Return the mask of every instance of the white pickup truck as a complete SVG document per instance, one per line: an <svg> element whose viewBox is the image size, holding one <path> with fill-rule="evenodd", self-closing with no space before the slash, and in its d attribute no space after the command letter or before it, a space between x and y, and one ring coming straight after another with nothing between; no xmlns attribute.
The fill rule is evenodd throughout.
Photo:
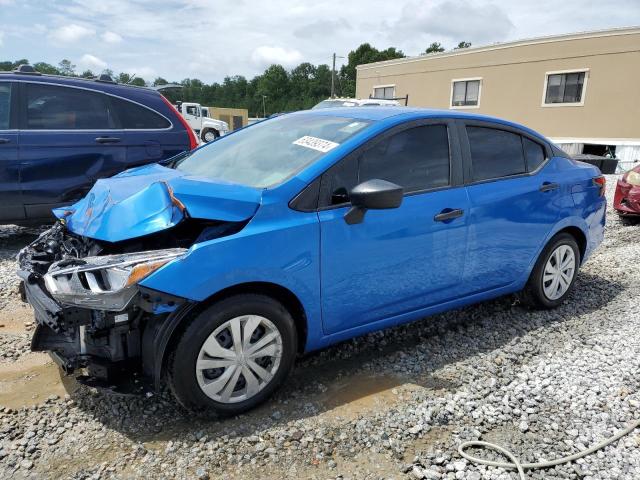
<svg viewBox="0 0 640 480"><path fill-rule="evenodd" d="M182 102L175 105L176 109L180 112L187 122L203 142L210 142L221 136L225 135L229 130L229 125L225 122L220 120L209 118L208 107L202 107L199 103Z"/></svg>

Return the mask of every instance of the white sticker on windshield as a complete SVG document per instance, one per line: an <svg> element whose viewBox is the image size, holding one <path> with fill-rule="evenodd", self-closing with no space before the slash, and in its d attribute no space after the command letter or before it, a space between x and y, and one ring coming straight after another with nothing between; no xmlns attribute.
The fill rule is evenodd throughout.
<svg viewBox="0 0 640 480"><path fill-rule="evenodd" d="M304 136L291 143L325 153L333 149L340 145L334 142L319 138L311 136Z"/></svg>

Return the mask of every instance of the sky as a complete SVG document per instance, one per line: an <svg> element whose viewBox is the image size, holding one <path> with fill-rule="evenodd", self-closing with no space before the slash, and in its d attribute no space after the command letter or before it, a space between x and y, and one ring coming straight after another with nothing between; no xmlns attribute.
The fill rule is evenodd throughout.
<svg viewBox="0 0 640 480"><path fill-rule="evenodd" d="M62 58L70 59L79 72L89 68L96 74L106 68L139 76L151 81L159 75L173 82L188 78L198 78L208 83L234 75L253 77L275 62L290 68L304 61L330 64L333 52L344 57L361 43L368 42L377 48L398 47L407 55L418 55L432 42L438 42L449 49L461 41L471 42L475 46L547 35L629 26L640 25L640 0L583 1L579 0L422 0L347 0L335 1L313 0L229 0L225 2L215 0L0 0L0 60L29 59L32 63L43 61L57 65Z"/></svg>

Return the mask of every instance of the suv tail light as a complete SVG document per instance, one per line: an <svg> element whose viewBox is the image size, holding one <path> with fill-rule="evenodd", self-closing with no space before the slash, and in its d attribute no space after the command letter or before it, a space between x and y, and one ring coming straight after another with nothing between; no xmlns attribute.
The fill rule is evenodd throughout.
<svg viewBox="0 0 640 480"><path fill-rule="evenodd" d="M193 130L180 113L162 94L161 97L164 102L175 114L186 130L189 138L189 149L192 150L198 147L198 141Z"/></svg>
<svg viewBox="0 0 640 480"><path fill-rule="evenodd" d="M606 179L603 175L593 178L593 183L594 185L600 187L599 194L602 198L605 194L606 190Z"/></svg>

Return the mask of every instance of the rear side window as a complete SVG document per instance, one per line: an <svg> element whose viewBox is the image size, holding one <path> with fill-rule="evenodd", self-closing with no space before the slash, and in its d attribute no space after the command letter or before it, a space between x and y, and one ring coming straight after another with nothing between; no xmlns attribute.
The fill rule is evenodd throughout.
<svg viewBox="0 0 640 480"><path fill-rule="evenodd" d="M154 111L132 102L118 98L112 96L111 100L121 124L122 128L127 129L165 129L170 127L171 123L165 118Z"/></svg>
<svg viewBox="0 0 640 480"><path fill-rule="evenodd" d="M449 185L450 168L449 144L447 127L443 125L430 125L415 127L399 132L380 142L363 154L360 160L359 175L359 183L372 179L382 179L404 187L404 193L440 187Z"/></svg>
<svg viewBox="0 0 640 480"><path fill-rule="evenodd" d="M9 129L10 120L11 100L11 83L0 83L0 130L5 130Z"/></svg>
<svg viewBox="0 0 640 480"><path fill-rule="evenodd" d="M467 127L467 133L470 145L473 174L473 180L478 181L492 179L525 173L526 167L522 143L520 135L497 129L481 127Z"/></svg>
<svg viewBox="0 0 640 480"><path fill-rule="evenodd" d="M522 137L524 151L527 164L527 168L530 172L535 170L544 162L546 157L544 149L541 145L525 137Z"/></svg>
<svg viewBox="0 0 640 480"><path fill-rule="evenodd" d="M111 129L115 127L113 120L110 115L106 95L80 89L49 85L26 83L27 109L27 129L40 130L44 129L53 130L84 130Z"/></svg>

